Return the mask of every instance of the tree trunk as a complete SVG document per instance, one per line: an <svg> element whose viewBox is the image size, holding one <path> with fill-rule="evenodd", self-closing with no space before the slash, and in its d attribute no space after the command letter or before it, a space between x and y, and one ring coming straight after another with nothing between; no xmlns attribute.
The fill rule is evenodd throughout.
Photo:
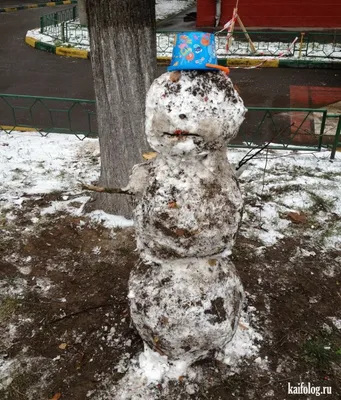
<svg viewBox="0 0 341 400"><path fill-rule="evenodd" d="M99 184L106 187L122 187L126 185L133 165L142 161L142 153L149 148L144 134L145 104L146 93L154 78L156 67L155 4L155 0L87 0L87 10L90 39L91 59L94 82L101 157L101 172ZM88 209L102 209L107 212L127 216L131 216L131 206L129 196L100 193L95 195L94 201L89 205Z"/></svg>
<svg viewBox="0 0 341 400"><path fill-rule="evenodd" d="M88 25L87 19L86 8L86 0L78 0L77 4L78 10L78 14L80 22L81 25L86 26Z"/></svg>

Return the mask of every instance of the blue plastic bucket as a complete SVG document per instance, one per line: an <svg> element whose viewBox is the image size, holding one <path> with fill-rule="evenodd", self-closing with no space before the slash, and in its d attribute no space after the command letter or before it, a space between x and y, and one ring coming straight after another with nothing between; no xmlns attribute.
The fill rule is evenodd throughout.
<svg viewBox="0 0 341 400"><path fill-rule="evenodd" d="M214 34L194 31L192 32L182 32L177 34L173 50L172 60L170 66L168 67L168 71L181 70L215 70L205 66L207 63L214 64L218 63L216 55Z"/></svg>

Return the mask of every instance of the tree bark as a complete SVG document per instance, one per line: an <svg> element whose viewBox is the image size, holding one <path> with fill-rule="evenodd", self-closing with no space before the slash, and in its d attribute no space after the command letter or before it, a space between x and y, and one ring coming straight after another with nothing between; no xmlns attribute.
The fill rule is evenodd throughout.
<svg viewBox="0 0 341 400"><path fill-rule="evenodd" d="M88 25L87 19L86 8L86 0L78 0L77 4L78 10L78 15L80 22L81 25L86 26Z"/></svg>
<svg viewBox="0 0 341 400"><path fill-rule="evenodd" d="M134 164L142 162L142 153L149 149L144 132L145 108L145 100L147 91L155 76L156 66L155 5L155 0L87 0L87 6L88 24L90 36L90 50L96 100L97 117L101 158L101 171L99 185L106 187L123 187L128 184L129 175ZM95 195L93 202L89 204L88 209L102 209L106 212L131 216L131 206L129 196L100 193Z"/></svg>

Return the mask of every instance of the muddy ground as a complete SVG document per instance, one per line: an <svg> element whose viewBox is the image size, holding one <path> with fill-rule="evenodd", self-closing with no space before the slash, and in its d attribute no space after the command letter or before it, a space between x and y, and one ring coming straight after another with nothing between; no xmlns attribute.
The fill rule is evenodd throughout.
<svg viewBox="0 0 341 400"><path fill-rule="evenodd" d="M113 399L106 389L108 382L115 383L123 377L131 358L143 349L142 341L130 323L127 296L127 282L130 271L138 257L135 248L134 228L109 230L85 217L67 213L41 214L41 209L62 198L63 194L58 192L35 198L27 197L20 207L2 210L0 218L0 399L17 400L56 400ZM273 246L264 247L256 238L245 237L242 228L233 253L233 259L247 292L246 310L255 308L257 329L263 336L258 355L244 361L239 372L231 376L228 366L216 361L203 361L197 364L197 378L183 377L170 385L166 393L161 385L154 385L155 398L216 400L223 399L312 399L316 396L287 395L288 383L310 382L314 386L331 387L332 394L320 398L337 399L341 398L341 327L334 323L341 318L341 251L334 249L327 250L307 232L314 217L314 208L300 220L293 223L288 233ZM322 235L326 233L327 225L318 227ZM259 366L256 357L264 361Z"/></svg>

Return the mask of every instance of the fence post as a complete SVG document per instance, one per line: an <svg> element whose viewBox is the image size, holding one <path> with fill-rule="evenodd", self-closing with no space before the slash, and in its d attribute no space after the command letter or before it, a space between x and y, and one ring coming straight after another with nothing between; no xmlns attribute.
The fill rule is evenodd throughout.
<svg viewBox="0 0 341 400"><path fill-rule="evenodd" d="M341 130L341 115L337 118L339 118L337 127L336 131L333 145L330 158L332 161L335 157L336 151L339 143Z"/></svg>
<svg viewBox="0 0 341 400"><path fill-rule="evenodd" d="M64 44L65 40L65 30L64 32L65 26L64 27L65 23L64 21L62 22L61 23L61 40Z"/></svg>
<svg viewBox="0 0 341 400"><path fill-rule="evenodd" d="M74 6L72 10L73 18L74 21L76 18L76 6Z"/></svg>
<svg viewBox="0 0 341 400"><path fill-rule="evenodd" d="M303 32L301 32L301 37L300 41L299 54L298 58L301 58L302 51L304 38L305 33Z"/></svg>
<svg viewBox="0 0 341 400"><path fill-rule="evenodd" d="M327 115L327 111L326 109L323 113L321 124L320 135L319 133L318 148L320 152L322 147L323 142L323 138L325 127Z"/></svg>

